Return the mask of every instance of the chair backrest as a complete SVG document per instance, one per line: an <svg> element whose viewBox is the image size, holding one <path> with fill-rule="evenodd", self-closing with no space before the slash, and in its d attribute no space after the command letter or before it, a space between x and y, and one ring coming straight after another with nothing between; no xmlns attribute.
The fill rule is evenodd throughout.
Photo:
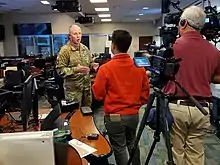
<svg viewBox="0 0 220 165"><path fill-rule="evenodd" d="M6 71L13 70L13 71L17 71L17 67L15 66L7 66L5 70L4 71L3 75L5 78Z"/></svg>
<svg viewBox="0 0 220 165"><path fill-rule="evenodd" d="M19 85L24 82L24 75L22 71L7 70L5 73L5 85L4 85L6 89L13 89L13 87Z"/></svg>

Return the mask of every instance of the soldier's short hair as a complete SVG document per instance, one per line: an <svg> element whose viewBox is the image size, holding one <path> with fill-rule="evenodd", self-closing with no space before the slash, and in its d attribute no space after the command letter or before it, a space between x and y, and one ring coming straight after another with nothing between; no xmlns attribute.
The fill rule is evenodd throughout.
<svg viewBox="0 0 220 165"><path fill-rule="evenodd" d="M73 24L69 26L69 34L73 33L72 32L72 28L73 26L77 27L81 29L78 25L74 24Z"/></svg>
<svg viewBox="0 0 220 165"><path fill-rule="evenodd" d="M128 31L122 30L115 30L112 35L112 42L117 48L120 53L127 53L128 50L130 46L132 41L132 37Z"/></svg>

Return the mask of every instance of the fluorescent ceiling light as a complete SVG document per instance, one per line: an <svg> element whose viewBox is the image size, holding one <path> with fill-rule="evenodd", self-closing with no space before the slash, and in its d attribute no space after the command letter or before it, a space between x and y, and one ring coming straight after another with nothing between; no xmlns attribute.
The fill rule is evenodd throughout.
<svg viewBox="0 0 220 165"><path fill-rule="evenodd" d="M143 10L145 10L149 9L149 7L143 7Z"/></svg>
<svg viewBox="0 0 220 165"><path fill-rule="evenodd" d="M109 8L95 8L95 11L109 11Z"/></svg>
<svg viewBox="0 0 220 165"><path fill-rule="evenodd" d="M109 22L113 20L110 19L101 19L102 22Z"/></svg>
<svg viewBox="0 0 220 165"><path fill-rule="evenodd" d="M144 13L140 13L139 16L142 16L143 14Z"/></svg>
<svg viewBox="0 0 220 165"><path fill-rule="evenodd" d="M46 1L41 1L41 3L47 5L45 4L50 4L50 2Z"/></svg>
<svg viewBox="0 0 220 165"><path fill-rule="evenodd" d="M107 0L90 0L91 3L107 3Z"/></svg>
<svg viewBox="0 0 220 165"><path fill-rule="evenodd" d="M111 17L111 14L99 14L97 15L101 18Z"/></svg>
<svg viewBox="0 0 220 165"><path fill-rule="evenodd" d="M135 20L139 21L141 19L138 18Z"/></svg>

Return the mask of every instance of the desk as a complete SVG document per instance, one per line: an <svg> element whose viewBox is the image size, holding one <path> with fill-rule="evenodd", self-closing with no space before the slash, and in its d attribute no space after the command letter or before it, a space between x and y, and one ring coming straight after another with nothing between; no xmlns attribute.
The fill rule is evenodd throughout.
<svg viewBox="0 0 220 165"><path fill-rule="evenodd" d="M55 159L56 165L88 165L88 163L86 159L81 159L78 153L74 148L67 144L63 143L55 143Z"/></svg>
<svg viewBox="0 0 220 165"><path fill-rule="evenodd" d="M88 165L88 162L85 158L81 159L77 151L67 143L55 143L54 147L55 153L55 159L56 165ZM3 126L9 123L10 122L7 116L5 115L0 115L0 126ZM22 128L16 128L15 132L22 132ZM11 130L11 128L7 128L9 129L7 132ZM30 131L35 131L33 130L27 130ZM12 124L15 126L16 126L16 124ZM17 130L19 131L16 131Z"/></svg>
<svg viewBox="0 0 220 165"><path fill-rule="evenodd" d="M69 123L70 127L71 134L72 138L74 138L85 143L86 144L98 150L92 154L97 157L105 157L109 156L112 152L111 148L108 141L102 135L97 129L96 127L92 116L83 116L80 110L77 110L70 119ZM89 140L84 137L89 134L91 133L95 133L99 134L99 136L98 140Z"/></svg>

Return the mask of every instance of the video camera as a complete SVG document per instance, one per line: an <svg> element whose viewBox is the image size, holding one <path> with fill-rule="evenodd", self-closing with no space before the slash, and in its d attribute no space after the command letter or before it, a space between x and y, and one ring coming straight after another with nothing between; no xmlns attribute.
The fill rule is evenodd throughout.
<svg viewBox="0 0 220 165"><path fill-rule="evenodd" d="M180 1L174 3L168 0L163 0L166 2L162 3L162 13L167 14L164 18L164 22L165 26L163 26L160 30L160 37L165 36L164 38L167 40L163 40L165 45L167 45L167 43L174 43L178 34L178 26L182 12L183 12L183 10L179 8ZM217 12L217 10L216 6L214 7L213 8L209 2L209 5L205 7L206 18L204 27L201 31L201 34L205 36L207 40L215 42L220 42L215 40L220 37L220 13ZM170 12L169 7L171 5L176 9L179 11L175 13L168 13Z"/></svg>
<svg viewBox="0 0 220 165"><path fill-rule="evenodd" d="M169 0L163 0L162 3L162 13L165 14L166 14L164 18L164 27L163 25L160 29L160 37L162 37L163 43L165 47L169 47L173 45L171 44L174 44L177 38L178 34L178 26L180 19L180 17L183 11L179 8L180 1L174 3ZM174 6L172 7L178 10L178 12L172 13L170 13L170 8L169 10L170 5Z"/></svg>
<svg viewBox="0 0 220 165"><path fill-rule="evenodd" d="M148 57L148 61L145 60L146 57L135 57L134 60L136 66L143 66L151 72L151 84L155 87L162 89L166 85L169 80L175 80L175 75L179 69L179 63L182 59L175 59L173 50L172 46L175 42L178 35L178 26L180 19L183 10L179 8L179 2L174 3L168 0L164 0L162 3L162 12L167 13L164 19L164 26L161 27L160 32L160 37L162 38L163 44L162 46L157 46L154 44L146 44L146 48L151 57ZM220 25L220 14L217 14L216 8L214 8L209 5L205 9L207 16L205 25L203 31L202 29L202 34L207 37L208 40L212 40L217 37L219 37ZM179 12L173 13L169 13L170 12L169 8L171 4Z"/></svg>
<svg viewBox="0 0 220 165"><path fill-rule="evenodd" d="M170 46L170 48L160 48L157 55L150 55L150 57L149 58L143 57L134 57L134 62L136 66L140 67L144 67L149 71L151 72L151 84L154 87L161 89L166 85L169 80L174 80L175 78L175 76L179 69L179 61L180 63L181 59L175 59L173 50Z"/></svg>
<svg viewBox="0 0 220 165"><path fill-rule="evenodd" d="M214 7L208 6L206 7L205 8L206 18L204 27L201 32L201 34L203 34L206 38L207 40L212 41L216 43L216 42L219 42L219 40L217 41L215 40L218 39L220 36L220 13L217 12L217 10L216 6Z"/></svg>
<svg viewBox="0 0 220 165"><path fill-rule="evenodd" d="M149 44L145 46L147 50L150 55L148 58L144 57L135 57L134 60L135 65L140 67L144 67L151 72L151 79L150 79L152 86L161 89L166 85L169 80L175 80L175 76L179 69L179 63L182 59L175 59L174 54L172 47L176 39L178 33L178 29L177 26L179 22L180 14L178 13L174 13L176 14L167 14L165 18L164 19L164 24L165 24L160 30L160 37L162 37L163 43L163 45L159 46L159 47L154 44ZM175 8L179 8L176 6L180 3L173 3L169 1ZM163 6L164 3L162 3L162 8L164 9L168 7ZM167 13L170 10L166 10Z"/></svg>

